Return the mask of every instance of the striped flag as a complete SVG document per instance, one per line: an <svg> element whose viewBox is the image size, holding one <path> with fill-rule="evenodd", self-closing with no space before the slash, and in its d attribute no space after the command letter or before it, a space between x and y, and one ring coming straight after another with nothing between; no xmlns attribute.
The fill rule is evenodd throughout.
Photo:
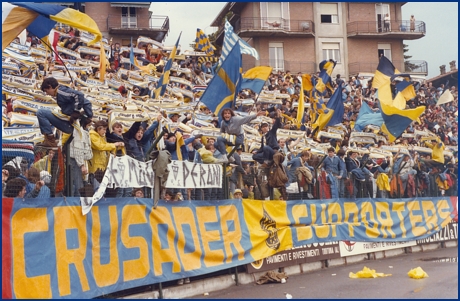
<svg viewBox="0 0 460 301"><path fill-rule="evenodd" d="M256 49L252 47L246 42L240 38L234 32L232 25L226 20L225 27L225 32L224 41L222 49L222 53L219 60L219 66L221 66L228 55L233 48L236 43L239 41L241 54L247 54L252 56L259 60L259 55Z"/></svg>
<svg viewBox="0 0 460 301"><path fill-rule="evenodd" d="M172 66L177 50L182 32L181 32L176 43L171 52L168 60L164 68L164 69L163 73L158 82L158 86L155 90L155 99L159 99L159 97L164 95L167 86L169 82L170 70Z"/></svg>
<svg viewBox="0 0 460 301"><path fill-rule="evenodd" d="M241 73L241 62L242 64L240 46L236 42L234 47L230 52L220 69L212 79L207 88L200 99L200 101L208 107L216 115L220 117L220 112L225 108L230 108L234 102L240 86L242 78Z"/></svg>
<svg viewBox="0 0 460 301"><path fill-rule="evenodd" d="M49 34L48 36L49 46L51 46L52 50L54 50L54 55L55 61L60 61L64 64L61 60L57 53L57 48L59 41L60 36L60 32L53 29L52 29Z"/></svg>
<svg viewBox="0 0 460 301"><path fill-rule="evenodd" d="M206 55L213 55L214 53L214 48L212 44L210 43L209 39L205 33L201 29L197 28L196 38L195 42L196 42L195 48L206 53Z"/></svg>
<svg viewBox="0 0 460 301"><path fill-rule="evenodd" d="M85 14L73 9L58 5L26 2L14 2L10 3L2 2L2 51L25 29L41 39L47 36L58 21L59 22L92 33L96 37L91 41L87 44L91 45L102 39L102 35L95 21Z"/></svg>

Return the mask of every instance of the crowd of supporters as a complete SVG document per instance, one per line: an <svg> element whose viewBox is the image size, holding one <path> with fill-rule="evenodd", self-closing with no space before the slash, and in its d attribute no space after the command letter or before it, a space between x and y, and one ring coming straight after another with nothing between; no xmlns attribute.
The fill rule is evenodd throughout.
<svg viewBox="0 0 460 301"><path fill-rule="evenodd" d="M177 70L171 71L171 76L181 78L191 83L170 82L170 86L194 92L195 100L178 97L170 91L166 95L178 101L196 103L195 110L169 113L163 109L150 118L125 124L97 118L87 111L78 116L78 126L66 131L57 131L53 137L43 132L43 115L36 114L46 141L35 145L35 158L33 164L20 157L4 159L2 171L3 197L42 198L58 196L92 196L102 181L110 156L127 156L145 162L153 148L169 151L172 159L207 164L224 164L228 188L185 189L178 187L168 187L160 198L169 201L196 200L214 200L227 198L270 199L288 200L301 199L402 197L457 195L458 94L455 86L432 87L432 83L415 83L417 96L407 102L407 108L426 106L425 113L408 127L403 135L391 144L378 138L384 135L374 126L366 126L362 132L375 135L372 141L353 139L354 126L362 105L366 103L372 110L379 111L378 94L372 86L372 80L359 77L342 78L338 74L333 81L333 89L342 86L342 98L345 108L341 126L333 132L340 135L320 135L313 130L310 109L306 108L304 125L300 130L296 122L299 96L303 91L300 83L302 73L292 74L288 71L275 71L269 77L262 90L282 95L278 104L263 103L251 90L240 91L234 109L224 109L218 117L198 100L200 95L192 86L206 86L215 74L217 65L215 60L200 60L196 57L190 56L175 61ZM43 79L41 90L53 96L46 88L66 91L73 97L85 99L85 87L77 83L71 83L63 90L64 83L53 78L71 71L57 68L63 61L50 58L44 61L37 61L37 79ZM110 64L106 71L106 79L116 79L127 83L136 69L129 60L130 48L110 43L109 60ZM135 55L138 65L150 68L151 74L162 75L168 54L148 43L135 46L146 53ZM128 108L136 97L153 97L157 84L153 81L145 85L125 84L111 90L119 94L121 102ZM107 189L105 197L151 197L150 190L142 187ZM61 37L60 46L73 51L86 44L77 30L71 30ZM20 109L14 109L18 96L5 94L3 105L4 126L8 128L12 112L28 113ZM91 72L75 71L73 75L85 82L91 79L99 79L100 70L93 66ZM220 129L220 135L216 137L189 130L192 125L196 127ZM447 88L454 97L453 101L438 106L437 101ZM279 129L305 132L303 137L293 137L279 134ZM39 47L41 41L29 36L27 43L31 47ZM81 59L97 62L100 58L96 55L85 54ZM77 59L64 53L60 56L65 62ZM110 116L112 110L109 105L103 108L105 116ZM250 133L243 126L248 124L258 133ZM173 125L166 133L161 131L166 124ZM8 73L21 76L25 74ZM66 120L72 124L75 120Z"/></svg>

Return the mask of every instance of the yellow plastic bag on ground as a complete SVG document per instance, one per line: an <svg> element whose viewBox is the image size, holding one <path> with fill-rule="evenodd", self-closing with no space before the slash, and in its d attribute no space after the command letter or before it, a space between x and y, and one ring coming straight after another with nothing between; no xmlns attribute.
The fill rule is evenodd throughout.
<svg viewBox="0 0 460 301"><path fill-rule="evenodd" d="M416 267L418 268L413 269L408 272L408 276L411 278L416 279L420 279L424 278L429 277L427 273L420 267Z"/></svg>
<svg viewBox="0 0 460 301"><path fill-rule="evenodd" d="M354 279L359 278L370 278L385 277L390 276L393 274L376 273L376 271L372 269L370 269L365 266L363 269L363 270L357 272L356 274L352 272L349 273L349 277Z"/></svg>

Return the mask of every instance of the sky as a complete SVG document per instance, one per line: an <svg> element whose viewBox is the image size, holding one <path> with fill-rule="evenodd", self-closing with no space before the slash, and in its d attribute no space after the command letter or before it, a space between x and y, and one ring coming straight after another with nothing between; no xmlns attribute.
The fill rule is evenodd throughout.
<svg viewBox="0 0 460 301"><path fill-rule="evenodd" d="M413 57L409 60L422 60L428 62L428 73L427 80L440 74L439 66L446 65L446 71L450 71L449 62L453 60L457 60L457 69L460 65L458 59L458 2L407 2L402 8L403 20L409 20L412 13L417 21L424 21L426 25L426 33L425 37L415 40L405 40L404 43L408 45L409 51L405 54ZM169 17L170 23L170 31L164 45L173 46L182 30L181 42L182 50L192 49L188 45L194 42L197 28L202 29L208 35L217 30L217 28L209 26L227 2L187 2L183 3L179 2L156 2L152 4L150 9L154 15L165 15Z"/></svg>

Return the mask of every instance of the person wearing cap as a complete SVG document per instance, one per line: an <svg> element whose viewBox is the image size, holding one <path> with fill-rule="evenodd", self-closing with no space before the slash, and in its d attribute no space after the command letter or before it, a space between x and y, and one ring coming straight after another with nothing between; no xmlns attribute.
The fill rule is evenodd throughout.
<svg viewBox="0 0 460 301"><path fill-rule="evenodd" d="M58 81L54 77L49 77L44 79L41 85L41 90L47 94L55 98L60 110L58 111L54 111L47 108L38 109L36 114L41 133L44 135L44 141L41 145L45 147L57 147L57 143L51 127L53 126L65 133L73 133L73 124L83 115L90 119L93 117L92 105L90 101L85 98L84 94L76 90L70 88L63 85L59 85Z"/></svg>
<svg viewBox="0 0 460 301"><path fill-rule="evenodd" d="M180 120L179 119L180 115L177 113L171 113L173 114L169 114L168 118L169 118L171 122L176 123Z"/></svg>
<svg viewBox="0 0 460 301"><path fill-rule="evenodd" d="M237 199L242 200L243 194L241 189L235 189L235 191L233 193L233 199Z"/></svg>
<svg viewBox="0 0 460 301"><path fill-rule="evenodd" d="M227 139L231 139L228 137L218 136L215 146L218 151L222 154L223 161L227 158L227 154L226 145L242 145L244 142L244 131L242 125L250 122L255 119L259 116L263 116L266 114L265 111L258 111L257 114L252 114L244 117L240 116L236 116L233 110L229 108L226 108L221 111L221 124L220 133L225 134L232 135L236 136L235 143L231 143L233 142Z"/></svg>

